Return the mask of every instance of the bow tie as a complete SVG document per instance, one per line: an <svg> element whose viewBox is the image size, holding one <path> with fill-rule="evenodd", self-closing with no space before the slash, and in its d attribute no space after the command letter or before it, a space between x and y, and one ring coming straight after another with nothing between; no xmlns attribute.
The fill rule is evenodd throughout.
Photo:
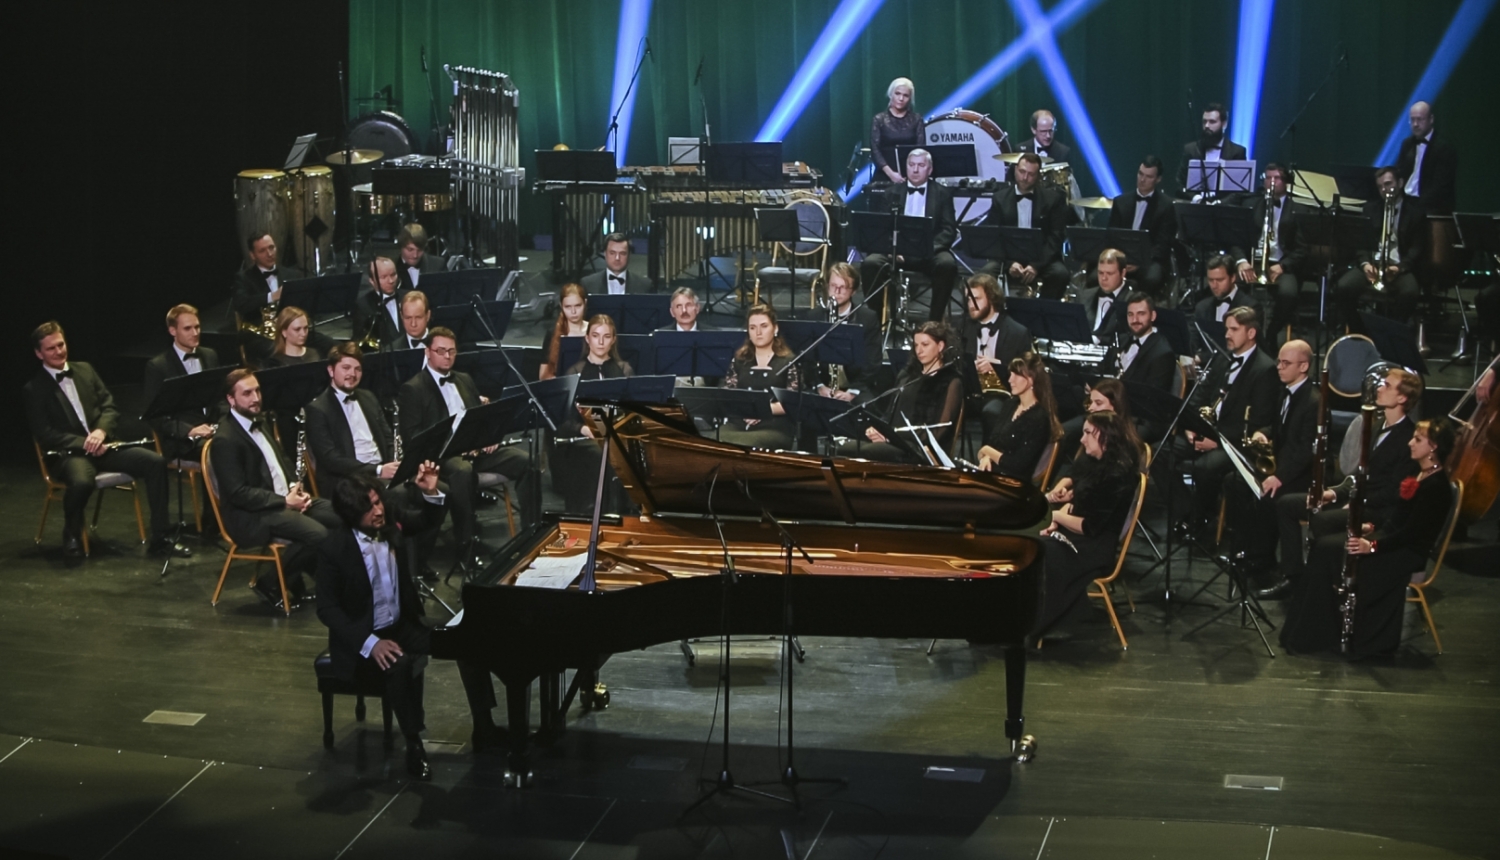
<svg viewBox="0 0 1500 860"><path fill-rule="evenodd" d="M456 382L451 374L439 377L439 382L440 386L446 384L454 384L456 387Z"/></svg>
<svg viewBox="0 0 1500 860"><path fill-rule="evenodd" d="M271 270L258 270L263 279L268 279L273 276L278 276L278 272L275 268Z"/></svg>
<svg viewBox="0 0 1500 860"><path fill-rule="evenodd" d="M1136 195L1136 200L1139 202L1148 202L1153 198L1150 196L1143 196L1138 193Z"/></svg>
<svg viewBox="0 0 1500 860"><path fill-rule="evenodd" d="M389 295L382 292L377 292L377 302L382 307L390 303L395 299L395 295Z"/></svg>
<svg viewBox="0 0 1500 860"><path fill-rule="evenodd" d="M70 368L60 371L55 374L55 378L60 381L61 379L74 377L74 370Z"/></svg>
<svg viewBox="0 0 1500 860"><path fill-rule="evenodd" d="M352 403L356 403L356 396L351 393L340 398L341 402L346 405Z"/></svg>
<svg viewBox="0 0 1500 860"><path fill-rule="evenodd" d="M183 354L182 359L184 363L191 360L201 360L200 352L194 351Z"/></svg>
<svg viewBox="0 0 1500 860"><path fill-rule="evenodd" d="M997 333L1000 326L1000 322L998 318L996 320L986 323L980 323L980 330L990 335L993 335Z"/></svg>
<svg viewBox="0 0 1500 860"><path fill-rule="evenodd" d="M1215 297L1215 305L1227 305L1233 300L1233 296L1225 296L1223 297Z"/></svg>
<svg viewBox="0 0 1500 860"><path fill-rule="evenodd" d="M421 348L426 346L425 340L418 338L409 338L409 346L413 349Z"/></svg>
<svg viewBox="0 0 1500 860"><path fill-rule="evenodd" d="M1243 366L1245 359L1237 356L1232 359L1229 365L1228 371L1232 374Z"/></svg>
<svg viewBox="0 0 1500 860"><path fill-rule="evenodd" d="M1128 342L1139 349L1143 349L1146 342L1147 338L1134 338Z"/></svg>
<svg viewBox="0 0 1500 860"><path fill-rule="evenodd" d="M250 421L250 432L260 431L263 436L269 436L271 432L271 424L268 418L262 417L256 417Z"/></svg>
<svg viewBox="0 0 1500 860"><path fill-rule="evenodd" d="M908 194L918 194L925 195L926 185L920 187L912 186L908 186Z"/></svg>
<svg viewBox="0 0 1500 860"><path fill-rule="evenodd" d="M1034 192L1029 193L1017 193L1017 201L1021 200L1034 201Z"/></svg>
<svg viewBox="0 0 1500 860"><path fill-rule="evenodd" d="M608 281L617 282L623 285L626 281L626 276L622 274L608 273Z"/></svg>

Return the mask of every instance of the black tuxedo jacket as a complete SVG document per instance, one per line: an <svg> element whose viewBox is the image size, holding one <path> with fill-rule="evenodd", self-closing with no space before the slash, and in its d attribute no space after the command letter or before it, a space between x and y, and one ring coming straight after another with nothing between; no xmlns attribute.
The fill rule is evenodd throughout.
<svg viewBox="0 0 1500 860"><path fill-rule="evenodd" d="M1305 381L1292 396L1285 420L1279 415L1285 387L1279 384L1276 391L1276 420L1267 436L1272 439L1275 445L1277 466L1275 475L1283 484L1278 494L1290 492L1305 492L1311 481L1318 406L1318 386L1310 379Z"/></svg>
<svg viewBox="0 0 1500 860"><path fill-rule="evenodd" d="M240 317L241 321L259 323L261 308L268 304L267 297L266 280L257 266L252 264L249 268L241 270L238 274L231 290L231 307ZM275 271L279 286L284 286L287 281L303 278L303 273L294 267L279 265Z"/></svg>
<svg viewBox="0 0 1500 860"><path fill-rule="evenodd" d="M355 533L346 527L332 531L319 548L316 571L317 593L316 609L318 617L328 628L330 657L334 674L346 680L354 675L364 643L374 631L374 595L368 571ZM444 506L428 502L401 489L383 494L388 516L399 525L390 540L397 569L398 601L401 621L419 624L423 611L413 580L408 553L404 551L405 538L435 527L441 522Z"/></svg>
<svg viewBox="0 0 1500 860"><path fill-rule="evenodd" d="M1432 214L1448 214L1453 212L1456 202L1456 183L1457 151L1435 132L1425 149L1419 183L1420 199L1426 211ZM1403 187L1415 170L1416 138L1408 137L1401 145L1397 161L1397 168Z"/></svg>
<svg viewBox="0 0 1500 860"><path fill-rule="evenodd" d="M193 427L218 420L223 414L222 399L208 409L184 410L173 414L152 419L150 423L164 441L185 441ZM143 388L144 402L147 407L155 400L166 380L187 375L186 370L174 347L169 346L167 350L151 359L145 366ZM197 349L202 370L219 367L218 355L210 348L201 346Z"/></svg>
<svg viewBox="0 0 1500 860"><path fill-rule="evenodd" d="M231 413L219 423L218 429L208 447L213 476L220 497L220 510L226 528L237 543L254 546L266 543L270 539L269 529L260 522L261 515L279 512L286 509L285 498L275 491L271 471L259 447ZM288 483L296 481L293 466L277 443L271 430L266 429L267 437Z"/></svg>
<svg viewBox="0 0 1500 860"><path fill-rule="evenodd" d="M1202 160L1203 152L1198 141L1194 140L1185 144L1177 176L1177 185L1189 194L1196 193L1186 187L1187 182L1188 162L1192 160ZM1247 154L1245 146L1226 140L1222 143L1220 155L1221 160L1230 161L1246 160Z"/></svg>
<svg viewBox="0 0 1500 860"><path fill-rule="evenodd" d="M610 293L607 287L607 270L602 269L585 276L580 280L580 284L588 295L606 295ZM625 294L638 294L651 293L653 289L652 281L647 277L626 270Z"/></svg>
<svg viewBox="0 0 1500 860"><path fill-rule="evenodd" d="M23 392L24 409L32 436L46 450L81 448L90 432L95 429L103 430L107 435L112 435L119 417L110 392L89 363L73 361L68 364L88 425L80 426L76 413L59 383L43 368L24 385Z"/></svg>
<svg viewBox="0 0 1500 860"><path fill-rule="evenodd" d="M446 271L446 263L444 259L431 253L424 253L418 267L419 276L417 285L412 283L410 269L399 257L395 260L398 274L398 294L413 289L420 289L420 278L430 274L440 273Z"/></svg>
<svg viewBox="0 0 1500 860"><path fill-rule="evenodd" d="M863 336L863 366L845 368L849 388L859 390L863 393L876 393L890 386L889 375L882 359L882 350L884 339L878 312L868 306L856 308L852 318L844 324L862 326ZM825 323L830 321L827 310L814 308L800 310L798 317L805 320ZM821 372L816 376L826 384L830 382Z"/></svg>
<svg viewBox="0 0 1500 860"><path fill-rule="evenodd" d="M1053 143L1047 149L1047 156L1059 162L1067 162L1071 152L1071 148L1054 137ZM1037 152L1037 145L1034 137L1020 144L1019 150L1023 152Z"/></svg>
<svg viewBox="0 0 1500 860"><path fill-rule="evenodd" d="M356 459L354 438L341 401L343 394L330 386L310 402L306 408L308 446L321 473L340 478L360 474L375 476L377 465L364 463ZM394 458L393 438L375 393L364 389L356 389L353 393L357 405L362 411L378 449L381 462L391 462Z"/></svg>
<svg viewBox="0 0 1500 860"><path fill-rule="evenodd" d="M1229 385L1220 409L1217 427L1222 437L1239 446L1247 428L1252 432L1271 428L1279 419L1280 393L1281 387L1276 372L1276 363L1264 350L1256 349L1249 354L1246 366L1241 369L1233 384Z"/></svg>
<svg viewBox="0 0 1500 860"><path fill-rule="evenodd" d="M417 434L440 421L445 421L452 417L437 383L428 369L424 368L401 386L398 392L398 403L401 428L400 433L403 444L409 444ZM468 374L456 371L451 374L457 387L466 409L482 404L478 388Z"/></svg>
<svg viewBox="0 0 1500 860"><path fill-rule="evenodd" d="M1195 321L1207 332L1211 331L1218 325L1223 325L1216 320L1216 300L1211 294L1195 304L1194 313ZM1255 308L1261 319L1261 331L1265 326L1265 316L1258 300L1251 290L1243 286L1237 286L1230 302L1230 309L1245 306Z"/></svg>
<svg viewBox="0 0 1500 860"><path fill-rule="evenodd" d="M1070 213L1063 195L1055 189L1038 183L1034 190L1032 210L1032 227L1041 229L1043 238L1042 259L1017 261L1025 265L1030 265L1038 269L1060 261L1065 228L1069 222ZM996 193L983 225L1013 227L1018 225L1017 193L1014 184L1007 184ZM1002 261L1007 268L1011 261Z"/></svg>
<svg viewBox="0 0 1500 860"><path fill-rule="evenodd" d="M1125 300L1130 292L1123 283L1113 296L1110 308L1102 325L1097 325L1097 316L1099 300L1104 293L1100 287L1088 287L1080 290L1077 301L1084 307L1091 332L1099 337L1100 342L1107 343L1113 340L1116 334L1129 331L1126 318L1127 312Z"/></svg>
<svg viewBox="0 0 1500 860"><path fill-rule="evenodd" d="M1027 327L1002 312L997 320L998 326L995 356L1002 369L1008 365L1010 361L1033 348L1033 336ZM964 355L972 359L978 355L978 343L981 324L966 315L953 318L951 326L959 334L959 345ZM1001 371L1002 379L1005 371Z"/></svg>
<svg viewBox="0 0 1500 860"><path fill-rule="evenodd" d="M361 340L367 331L371 331L372 319L374 323L373 333L381 345L397 344L397 348L406 348L405 341L401 339L404 333L398 324L392 320L390 310L382 306L381 301L384 295L373 289L366 289L360 293L354 304L352 338ZM400 300L409 289L398 286L397 293L389 300L399 314Z"/></svg>
<svg viewBox="0 0 1500 860"><path fill-rule="evenodd" d="M1172 244L1176 240L1177 230L1173 200L1158 189L1148 200L1141 228L1149 233L1152 249L1152 259L1165 265L1169 262ZM1132 190L1113 199L1107 227L1121 229L1131 229L1134 224L1136 192ZM1129 261L1138 265L1145 261Z"/></svg>
<svg viewBox="0 0 1500 860"><path fill-rule="evenodd" d="M1398 265L1402 272L1410 272L1426 258L1430 241L1430 231L1426 222L1426 212L1421 202L1402 194L1397 224L1398 245L1401 259ZM1370 232L1363 247L1355 253L1356 264L1361 266L1366 263L1376 264L1376 260L1384 211L1382 200L1378 198L1365 202L1363 213L1370 221Z"/></svg>
<svg viewBox="0 0 1500 860"><path fill-rule="evenodd" d="M934 223L933 254L949 251L957 235L957 225L951 190L937 182L929 180L923 193L926 198L924 208L926 217L932 218ZM885 201L887 211L905 212L909 188L906 182L886 188Z"/></svg>
<svg viewBox="0 0 1500 860"><path fill-rule="evenodd" d="M1293 201L1289 194L1283 201L1279 220L1277 225L1282 253L1281 263L1284 270L1297 274L1308 256L1306 247L1298 235L1297 216L1316 213L1316 209ZM1260 242L1260 231L1265 219L1265 196L1261 195L1249 195L1245 198L1252 212L1252 221L1255 226L1256 242ZM1245 260L1253 262L1254 249L1231 247L1228 254L1236 261Z"/></svg>
<svg viewBox="0 0 1500 860"><path fill-rule="evenodd" d="M1175 395L1179 378L1178 358L1166 336L1158 331L1149 335L1128 369L1118 375L1120 380L1145 385ZM1117 369L1119 349L1117 345L1106 358L1101 370L1102 375L1113 375ZM1132 337L1127 328L1125 337Z"/></svg>
<svg viewBox="0 0 1500 860"><path fill-rule="evenodd" d="M1379 430L1374 434L1369 462L1369 479L1366 506L1371 513L1388 514L1396 510L1399 500L1400 481L1417 473L1418 467L1410 456L1409 442L1414 434L1415 421L1408 415L1400 423L1396 424L1382 441ZM1367 517L1366 522L1380 517Z"/></svg>

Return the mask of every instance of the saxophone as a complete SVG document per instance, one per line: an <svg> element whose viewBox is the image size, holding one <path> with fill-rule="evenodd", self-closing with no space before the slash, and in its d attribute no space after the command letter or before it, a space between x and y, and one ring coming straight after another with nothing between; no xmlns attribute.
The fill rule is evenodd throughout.
<svg viewBox="0 0 1500 860"><path fill-rule="evenodd" d="M828 369L830 387L837 391L843 391L848 389L848 379L845 367L841 364L829 364ZM828 302L828 323L837 323L839 319L837 303Z"/></svg>
<svg viewBox="0 0 1500 860"><path fill-rule="evenodd" d="M252 333L270 340L274 340L276 335L275 326L275 321L278 311L275 304L267 304L259 308L259 322L239 320L239 330Z"/></svg>
<svg viewBox="0 0 1500 860"><path fill-rule="evenodd" d="M1249 461L1258 478L1263 481L1268 477L1274 474L1276 470L1276 458L1273 444L1269 441L1263 441L1256 438L1250 427L1250 419L1251 409L1248 405L1245 410L1243 431L1241 443L1244 451L1250 456Z"/></svg>

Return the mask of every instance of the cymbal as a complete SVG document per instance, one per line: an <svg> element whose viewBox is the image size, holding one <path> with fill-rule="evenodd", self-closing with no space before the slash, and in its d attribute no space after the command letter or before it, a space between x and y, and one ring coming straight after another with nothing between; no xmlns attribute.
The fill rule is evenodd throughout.
<svg viewBox="0 0 1500 860"><path fill-rule="evenodd" d="M379 161L385 157L383 151L372 149L357 149L350 152L351 158L349 164L359 165ZM345 152L341 150L330 155L325 160L328 164L345 165Z"/></svg>
<svg viewBox="0 0 1500 860"><path fill-rule="evenodd" d="M1107 210L1112 208L1112 199L1107 197L1099 196L1093 197L1077 198L1071 201L1071 205L1089 209L1094 209Z"/></svg>
<svg viewBox="0 0 1500 860"><path fill-rule="evenodd" d="M993 155L992 158L998 160L1011 164L1018 162L1023 153L1019 152L1003 153ZM1043 164L1053 163L1054 159L1048 156L1041 155L1037 156Z"/></svg>

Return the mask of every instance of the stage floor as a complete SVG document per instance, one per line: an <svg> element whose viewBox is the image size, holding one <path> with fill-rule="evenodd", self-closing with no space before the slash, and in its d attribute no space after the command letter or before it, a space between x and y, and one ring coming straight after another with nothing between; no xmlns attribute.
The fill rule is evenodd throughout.
<svg viewBox="0 0 1500 860"><path fill-rule="evenodd" d="M400 750L383 752L375 702L365 729L355 724L351 699L337 699L335 750L322 750L320 704L310 663L326 645L326 632L309 607L285 618L266 607L245 587L249 568L235 568L218 607L209 604L224 554L210 542L163 576L137 545L127 497L107 499L95 557L74 568L62 564L57 510L39 547L32 545L40 493L35 470L7 466L0 476L13 491L0 504L0 648L0 848L79 858L288 856L727 857L1401 857L1500 856L1499 799L1500 580L1493 563L1494 515L1439 580L1434 609L1447 652L1440 657L1413 615L1399 657L1350 665L1331 657L1266 656L1255 633L1229 618L1187 637L1212 610L1142 604L1123 620L1131 648L1123 653L1101 610L1091 608L1029 662L1026 729L1040 740L1035 761L1013 764L1003 736L1003 671L999 651L944 640L929 658L925 640L809 639L796 675L796 766L802 777L843 776L848 786L803 785L801 809L760 799L715 798L685 818L680 815L719 768L716 643L700 643L698 665L689 666L675 643L616 656L602 670L613 701L604 712L571 712L562 742L535 759L536 788L504 790L502 757L470 753L468 714L454 665L435 661L426 693L433 783L408 784ZM779 644L764 640L735 643L731 770L742 784L778 775ZM1161 587L1142 557L1125 576L1138 598ZM1230 775L1282 778L1280 791L1226 788ZM500 512L484 508L487 540L505 539ZM145 720L160 711L189 714L180 725ZM1199 563L1188 578L1202 583L1211 571ZM452 604L458 589L440 584L437 592Z"/></svg>

